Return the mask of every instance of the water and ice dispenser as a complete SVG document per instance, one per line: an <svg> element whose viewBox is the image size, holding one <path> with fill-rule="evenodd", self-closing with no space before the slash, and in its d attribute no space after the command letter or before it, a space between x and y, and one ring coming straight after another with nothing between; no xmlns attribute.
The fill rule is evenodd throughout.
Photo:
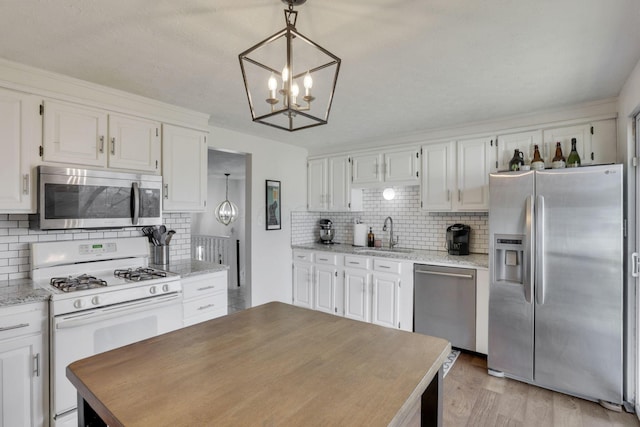
<svg viewBox="0 0 640 427"><path fill-rule="evenodd" d="M495 253L494 259L495 265L493 266L494 276L494 281L499 282L509 282L519 284L523 284L525 279L524 262L525 247L524 242L524 235L495 235L494 249Z"/></svg>

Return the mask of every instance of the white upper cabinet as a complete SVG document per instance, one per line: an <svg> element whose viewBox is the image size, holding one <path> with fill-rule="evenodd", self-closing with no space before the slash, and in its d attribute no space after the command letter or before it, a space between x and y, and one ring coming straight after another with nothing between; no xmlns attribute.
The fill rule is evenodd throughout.
<svg viewBox="0 0 640 427"><path fill-rule="evenodd" d="M43 161L82 165L89 167L103 167L153 173L158 174L160 170L161 143L160 138L160 123L136 117L110 113L106 111L78 104L73 104L55 101L45 101L43 116Z"/></svg>
<svg viewBox="0 0 640 427"><path fill-rule="evenodd" d="M591 156L591 160L593 164L600 164L617 163L617 123L616 119L607 119L605 120L593 121L591 124L591 147L592 151ZM585 164L584 160L581 158L582 163Z"/></svg>
<svg viewBox="0 0 640 427"><path fill-rule="evenodd" d="M495 162L495 149L494 144L495 138L481 138L425 145L422 149L422 165L423 175L421 193L422 209L429 211L488 211L488 175L492 170L492 166Z"/></svg>
<svg viewBox="0 0 640 427"><path fill-rule="evenodd" d="M352 161L353 164L352 169L352 185L371 184L376 184L381 182L382 159L380 154L376 153L374 154L362 154L354 155Z"/></svg>
<svg viewBox="0 0 640 427"><path fill-rule="evenodd" d="M454 204L458 210L473 211L481 211L488 210L489 206L489 174L492 169L492 165L495 151L493 147L493 139L487 141L487 138L474 139L457 141L457 186L458 190Z"/></svg>
<svg viewBox="0 0 640 427"><path fill-rule="evenodd" d="M308 203L308 210L313 211L355 211L362 210L362 190L358 189L352 189L350 181L351 164L349 156L336 156L334 157L312 159L308 161L307 191Z"/></svg>
<svg viewBox="0 0 640 427"><path fill-rule="evenodd" d="M327 207L329 211L347 211L351 209L351 201L350 168L350 163L349 158L345 156L328 158L327 191ZM362 203L360 197L360 202L358 206L361 210Z"/></svg>
<svg viewBox="0 0 640 427"><path fill-rule="evenodd" d="M448 142L444 143L430 144L422 147L422 163L423 179L421 191L422 209L437 211L449 211L453 208L452 197L452 191L454 191L455 179L454 169L455 167L455 142Z"/></svg>
<svg viewBox="0 0 640 427"><path fill-rule="evenodd" d="M567 158L571 150L571 139L576 138L576 147L581 160L582 165L590 164L593 162L591 158L592 151L591 148L591 124L585 124L583 125L571 126L552 129L544 129L543 134L546 155L544 158L546 166L550 166L551 160L554 156L557 141L561 143L563 156Z"/></svg>
<svg viewBox="0 0 640 427"><path fill-rule="evenodd" d="M105 111L85 106L54 101L44 101L43 136L43 161L50 162L58 162L88 166L101 167L106 166L107 138L107 131L108 117Z"/></svg>
<svg viewBox="0 0 640 427"><path fill-rule="evenodd" d="M206 132L171 125L163 124L162 129L162 147L163 207L164 211L185 212L204 211L206 204L207 152Z"/></svg>
<svg viewBox="0 0 640 427"><path fill-rule="evenodd" d="M0 89L0 139L2 143L2 155L0 161L0 212L7 213L33 213L36 209L36 182L35 167L38 161L38 150L41 125L39 113L39 99L31 95L4 89Z"/></svg>
<svg viewBox="0 0 640 427"><path fill-rule="evenodd" d="M114 114L109 114L109 126L108 137L109 146L108 167L113 168L128 169L156 173L160 171L161 142L160 135L160 123L154 121L120 115Z"/></svg>
<svg viewBox="0 0 640 427"><path fill-rule="evenodd" d="M419 173L420 162L419 157L419 150L412 148L410 149L387 151L380 153L359 154L352 156L352 185L366 187L370 187L385 183L400 185L418 185L420 180Z"/></svg>
<svg viewBox="0 0 640 427"><path fill-rule="evenodd" d="M319 211L326 210L328 161L327 158L308 160L307 199L308 197L307 208L311 211Z"/></svg>
<svg viewBox="0 0 640 427"><path fill-rule="evenodd" d="M542 144L542 130L523 132L497 136L498 146L498 162L497 171L509 171L509 161L513 158L514 152L517 149L523 153L525 164L530 164L533 156L535 145L539 145L539 151L547 166L550 166L550 158L548 158L548 154L545 150L545 145Z"/></svg>

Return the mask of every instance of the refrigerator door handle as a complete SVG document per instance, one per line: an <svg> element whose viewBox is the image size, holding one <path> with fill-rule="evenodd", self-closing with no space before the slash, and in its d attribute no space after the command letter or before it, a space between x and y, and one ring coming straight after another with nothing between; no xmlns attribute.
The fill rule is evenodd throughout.
<svg viewBox="0 0 640 427"><path fill-rule="evenodd" d="M545 277L544 270L543 253L544 255L544 223L545 219L544 210L544 196L538 195L536 199L535 214L535 234L536 238L535 249L535 296L537 304L541 305L544 304L545 295L544 282Z"/></svg>
<svg viewBox="0 0 640 427"><path fill-rule="evenodd" d="M524 255L525 259L525 299L527 303L532 303L532 294L534 282L534 269L533 269L535 257L533 236L534 234L534 203L533 194L526 198L526 227Z"/></svg>
<svg viewBox="0 0 640 427"><path fill-rule="evenodd" d="M632 253L632 277L640 277L639 268L639 255L637 252L633 252L635 253Z"/></svg>

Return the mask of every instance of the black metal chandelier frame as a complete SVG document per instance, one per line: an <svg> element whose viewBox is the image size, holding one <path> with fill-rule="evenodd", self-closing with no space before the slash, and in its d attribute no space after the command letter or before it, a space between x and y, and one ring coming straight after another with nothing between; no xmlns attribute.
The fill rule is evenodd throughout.
<svg viewBox="0 0 640 427"><path fill-rule="evenodd" d="M286 28L274 34L239 54L240 66L253 121L277 128L289 131L294 131L327 124L330 112L340 67L341 59L297 31L295 27L298 12L293 10L293 6L303 4L307 0L281 0L289 6L284 11ZM294 57L293 40L297 39L306 43L321 52L329 58L328 62L322 64L295 74L291 71L285 77L283 72L260 62L250 57L253 52L283 37L286 37L286 62L285 66L287 70L294 70ZM293 91L294 81L335 65L335 72L333 76L326 109L322 115L315 115L310 112L312 102L316 99L308 93L301 97L307 105L300 105L297 101L297 94ZM258 115L253 101L245 67L245 62L256 66L273 75L284 78L284 87L278 92L282 99L282 108L275 108L281 102L276 96L272 95L265 100L271 107L269 113ZM268 119L283 113L287 119L286 126L268 121ZM298 115L308 118L312 123L296 127L295 120Z"/></svg>

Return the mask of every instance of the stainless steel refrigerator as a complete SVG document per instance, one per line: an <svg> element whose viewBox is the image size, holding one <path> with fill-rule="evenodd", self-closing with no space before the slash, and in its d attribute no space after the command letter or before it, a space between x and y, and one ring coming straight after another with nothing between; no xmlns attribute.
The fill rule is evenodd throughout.
<svg viewBox="0 0 640 427"><path fill-rule="evenodd" d="M605 165L588 167L490 174L489 250L490 283L488 367L491 374L502 375L591 400L622 404L623 394L623 165Z"/></svg>

